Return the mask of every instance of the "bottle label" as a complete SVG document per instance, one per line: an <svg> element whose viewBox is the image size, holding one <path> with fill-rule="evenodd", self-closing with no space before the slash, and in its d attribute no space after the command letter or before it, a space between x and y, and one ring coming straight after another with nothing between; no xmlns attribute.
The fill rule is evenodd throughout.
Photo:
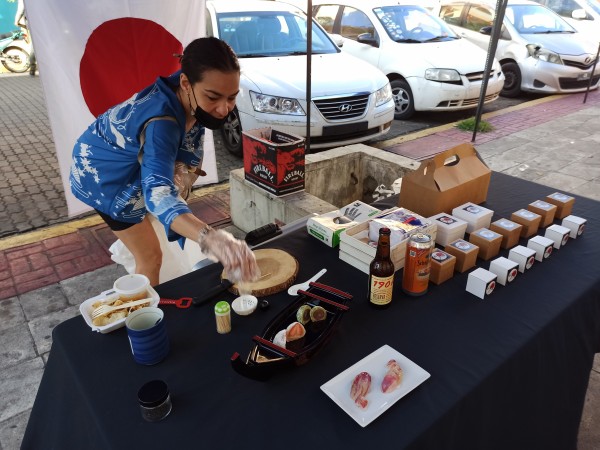
<svg viewBox="0 0 600 450"><path fill-rule="evenodd" d="M379 277L372 275L370 278L371 287L370 285L370 296L369 301L374 304L379 305L385 305L390 303L392 299L393 287L394 279L394 275L387 277Z"/></svg>

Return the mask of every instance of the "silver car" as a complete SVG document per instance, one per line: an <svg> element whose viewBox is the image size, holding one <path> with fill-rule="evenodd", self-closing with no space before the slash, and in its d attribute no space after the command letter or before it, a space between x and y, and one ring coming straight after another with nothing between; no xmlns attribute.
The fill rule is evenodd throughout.
<svg viewBox="0 0 600 450"><path fill-rule="evenodd" d="M500 61L505 77L505 83L500 95L507 97L515 97L522 91L545 93L566 93L581 92L586 90L592 77L592 89L598 89L600 80L600 65L592 72L596 56L597 46L586 39L557 14L540 4L526 0L509 0L507 6L497 50L495 56ZM487 50L489 42L496 4L494 0L441 0L439 16L455 29L457 33Z"/></svg>

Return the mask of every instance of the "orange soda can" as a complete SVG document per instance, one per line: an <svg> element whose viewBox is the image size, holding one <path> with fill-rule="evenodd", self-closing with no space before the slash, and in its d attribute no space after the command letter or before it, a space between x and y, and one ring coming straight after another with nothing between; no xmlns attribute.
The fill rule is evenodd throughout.
<svg viewBox="0 0 600 450"><path fill-rule="evenodd" d="M409 238L406 247L406 254L404 263L402 287L404 293L413 296L419 296L425 294L428 289L430 270L430 259L433 247L433 241L430 235L423 233L416 233Z"/></svg>

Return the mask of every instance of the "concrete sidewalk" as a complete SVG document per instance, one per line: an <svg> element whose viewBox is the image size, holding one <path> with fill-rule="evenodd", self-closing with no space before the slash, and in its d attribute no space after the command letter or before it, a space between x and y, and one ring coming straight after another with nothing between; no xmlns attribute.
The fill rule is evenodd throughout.
<svg viewBox="0 0 600 450"><path fill-rule="evenodd" d="M51 344L51 331L58 323L78 314L78 304L112 286L114 279L125 273L123 268L112 263L106 250L114 240L109 230L93 216L76 221L62 220L63 225L0 239L0 318L0 341L6 350L0 354L0 395L4 400L0 405L0 449L18 449L29 416ZM566 191L600 200L600 92L592 92L584 105L582 95L549 97L484 117L495 127L495 132L478 135L476 146L487 164L494 170L549 186L554 189ZM471 140L471 133L458 131L452 125L377 143L378 147L416 159L422 159L435 152ZM581 423L579 450L600 449L600 358L596 362L591 376L583 419ZM191 203L195 212L217 226L227 227L230 223L228 185L224 184L194 191L196 199ZM0 140L0 150L23 143L36 144L30 132L23 132L22 137L7 144ZM20 127L20 120L12 118L12 127ZM4 185L0 184L0 191L4 199ZM54 150L46 146L43 151L49 152ZM32 210L36 206L30 205L24 210ZM1 216L12 212L6 208Z"/></svg>

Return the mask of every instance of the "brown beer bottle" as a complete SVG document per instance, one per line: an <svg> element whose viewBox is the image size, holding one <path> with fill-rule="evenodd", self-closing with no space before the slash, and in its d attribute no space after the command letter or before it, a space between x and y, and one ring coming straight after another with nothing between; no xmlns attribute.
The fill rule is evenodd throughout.
<svg viewBox="0 0 600 450"><path fill-rule="evenodd" d="M369 275L368 298L370 306L377 309L381 309L389 307L392 299L394 278L395 268L390 256L390 229L384 227L379 230L379 237L377 249L375 257L370 265Z"/></svg>

